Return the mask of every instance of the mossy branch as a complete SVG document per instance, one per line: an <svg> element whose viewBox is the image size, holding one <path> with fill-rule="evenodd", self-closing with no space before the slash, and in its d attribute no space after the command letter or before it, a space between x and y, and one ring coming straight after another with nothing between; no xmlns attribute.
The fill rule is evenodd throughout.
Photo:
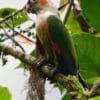
<svg viewBox="0 0 100 100"><path fill-rule="evenodd" d="M94 84L92 88L89 92L85 91L85 90L79 82L77 78L74 76L69 76L67 77L61 74L62 73L57 73L54 77L54 82L58 82L65 86L65 89L66 87L68 93L72 99L77 100L83 100L83 99L84 97L85 99L84 100L87 100L86 98L97 96L98 95L100 95L100 80ZM32 66L34 67L30 67L34 70L38 69L37 70L38 72L40 69L39 67L39 69L36 68L37 60L37 59L32 56L21 52L13 49L4 45L0 44L0 53L3 52L14 57L27 64L31 66ZM46 66L45 66L41 68L41 71L45 76L47 76L48 79L51 79L52 73L51 69L52 71L52 69Z"/></svg>

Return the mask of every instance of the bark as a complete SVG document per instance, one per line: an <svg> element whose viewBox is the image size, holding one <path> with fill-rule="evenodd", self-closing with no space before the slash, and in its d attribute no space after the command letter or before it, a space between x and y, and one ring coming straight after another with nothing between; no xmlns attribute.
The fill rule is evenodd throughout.
<svg viewBox="0 0 100 100"><path fill-rule="evenodd" d="M79 82L75 76L67 76L67 77L61 74L62 73L57 73L53 78L53 82L58 82L65 86L66 90L67 88L68 93L72 99L73 100L88 100L86 99L92 97L96 96L100 96L100 79L95 83L94 84L90 91L88 90L86 91ZM52 80L52 69L47 66L44 66L40 68L35 67L37 66L37 61L39 60L30 55L28 55L19 51L17 51L9 47L5 46L1 44L0 45L0 52L3 52L16 58L25 63L29 65L29 67L34 71L32 72L36 71L39 72L41 71L46 77L52 81L51 78Z"/></svg>

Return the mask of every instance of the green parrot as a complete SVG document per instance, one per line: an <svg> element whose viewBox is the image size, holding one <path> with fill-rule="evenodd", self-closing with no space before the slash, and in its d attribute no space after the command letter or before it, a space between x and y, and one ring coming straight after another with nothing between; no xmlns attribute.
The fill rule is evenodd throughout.
<svg viewBox="0 0 100 100"><path fill-rule="evenodd" d="M76 53L74 44L72 38L70 34L61 20L60 20L58 12L55 8L50 0L29 0L26 7L28 12L35 13L37 17L36 26L36 46L39 52L47 61L47 63L51 63L52 64L63 74L67 76L68 75L73 75L78 76L79 80L84 84L83 80L80 75L78 71L78 62Z"/></svg>

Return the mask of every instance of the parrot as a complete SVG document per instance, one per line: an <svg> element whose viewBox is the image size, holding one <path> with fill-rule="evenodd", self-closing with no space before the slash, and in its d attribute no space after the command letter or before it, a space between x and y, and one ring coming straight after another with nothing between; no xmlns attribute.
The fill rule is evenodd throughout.
<svg viewBox="0 0 100 100"><path fill-rule="evenodd" d="M29 0L27 3L26 8L28 12L36 14L36 47L39 53L45 58L44 62L47 62L43 64L48 64L48 63L52 65L56 66L57 70L63 74L67 76L70 75L74 75L78 77L82 84L86 87L86 85L84 81L79 72L78 64L78 60L75 48L75 45L71 36L71 35L60 18L57 10L51 1L52 0ZM41 65L43 65L42 62L43 62L42 60Z"/></svg>

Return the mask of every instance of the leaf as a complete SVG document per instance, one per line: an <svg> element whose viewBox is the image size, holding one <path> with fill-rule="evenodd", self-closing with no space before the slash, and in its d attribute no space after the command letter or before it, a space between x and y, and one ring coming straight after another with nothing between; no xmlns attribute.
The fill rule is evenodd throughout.
<svg viewBox="0 0 100 100"><path fill-rule="evenodd" d="M29 54L35 57L37 57L38 54L36 53L38 53L37 50L38 49L35 49Z"/></svg>
<svg viewBox="0 0 100 100"><path fill-rule="evenodd" d="M64 93L65 88L62 84L58 83L56 83L55 82L54 87L60 88L59 89L62 95L63 91Z"/></svg>
<svg viewBox="0 0 100 100"><path fill-rule="evenodd" d="M95 96L97 97L90 98L89 100L100 100L100 96Z"/></svg>
<svg viewBox="0 0 100 100"><path fill-rule="evenodd" d="M9 88L3 87L0 86L0 100L11 100L11 94L8 89Z"/></svg>
<svg viewBox="0 0 100 100"><path fill-rule="evenodd" d="M25 63L21 62L16 68L16 69L19 68L25 68L26 64L25 66Z"/></svg>
<svg viewBox="0 0 100 100"><path fill-rule="evenodd" d="M70 98L66 93L62 98L62 100L70 100Z"/></svg>
<svg viewBox="0 0 100 100"><path fill-rule="evenodd" d="M78 57L79 63L79 68L82 75L86 80L88 83L92 83L97 79L100 77L100 37L96 37L92 35L88 34L75 34L73 38L75 43Z"/></svg>
<svg viewBox="0 0 100 100"><path fill-rule="evenodd" d="M6 22L10 24L11 26L13 22L14 27L21 24L26 21L28 20L28 16L26 12L21 12L21 13L15 16L14 16L7 21ZM0 9L0 18L3 19L9 15L16 11L16 9L12 8L4 8ZM3 23L2 25L5 27L8 27Z"/></svg>
<svg viewBox="0 0 100 100"><path fill-rule="evenodd" d="M0 18L3 18L9 15L13 12L17 10L16 9L8 8L3 8L1 9L0 10Z"/></svg>
<svg viewBox="0 0 100 100"><path fill-rule="evenodd" d="M94 28L98 31L100 31L100 0L81 0L81 4L82 12L84 16L87 21L88 23L89 21L90 26Z"/></svg>
<svg viewBox="0 0 100 100"><path fill-rule="evenodd" d="M78 34L82 32L82 31L78 22L75 16L74 17L74 13L73 10L72 10L69 15L68 20L66 26L69 31L74 34Z"/></svg>

